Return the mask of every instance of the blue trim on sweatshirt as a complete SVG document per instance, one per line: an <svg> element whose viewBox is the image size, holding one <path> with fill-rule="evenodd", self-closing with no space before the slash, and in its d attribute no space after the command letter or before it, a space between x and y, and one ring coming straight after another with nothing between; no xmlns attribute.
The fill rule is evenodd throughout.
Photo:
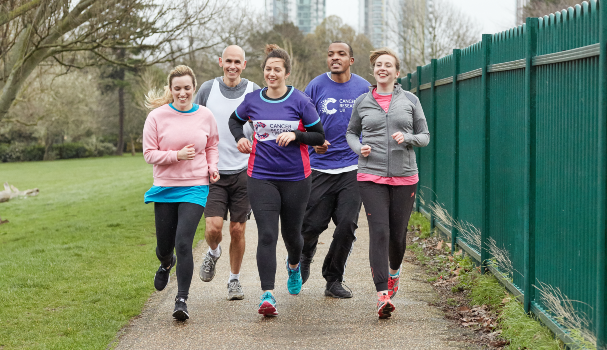
<svg viewBox="0 0 607 350"><path fill-rule="evenodd" d="M193 106L190 110L186 111L183 111L179 110L173 106L173 103L169 103L169 106L176 111L182 113L192 113L198 111L198 109L201 107L197 104L193 104Z"/></svg>

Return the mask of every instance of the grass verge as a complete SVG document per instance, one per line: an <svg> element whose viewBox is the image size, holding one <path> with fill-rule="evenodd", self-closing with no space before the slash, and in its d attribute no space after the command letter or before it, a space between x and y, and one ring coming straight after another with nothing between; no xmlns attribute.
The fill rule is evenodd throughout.
<svg viewBox="0 0 607 350"><path fill-rule="evenodd" d="M429 221L419 213L414 213L410 221L410 233L413 233L408 247L415 257L416 262L424 267L427 274L427 281L433 285L441 297L438 305L446 312L446 317L457 321L460 325L474 329L478 336L477 343L495 348L514 349L512 350L527 349L555 350L564 348L562 342L554 337L553 333L537 320L525 314L522 304L512 297L491 273L481 274L480 269L470 258L459 251L456 255L450 255L450 244L443 242L438 234L431 232Z"/></svg>
<svg viewBox="0 0 607 350"><path fill-rule="evenodd" d="M152 280L158 264L155 254L155 237L153 205L143 205L143 194L152 185L152 170L139 155L134 157L130 156L66 160L46 162L9 163L0 165L0 181L8 182L22 190L36 187L40 189L40 196L24 199L14 199L6 203L0 203L0 216L10 222L0 226L0 308L0 349L102 349L113 340L117 331L133 317L139 314L145 302L154 289ZM195 241L202 239L205 221L201 221Z"/></svg>

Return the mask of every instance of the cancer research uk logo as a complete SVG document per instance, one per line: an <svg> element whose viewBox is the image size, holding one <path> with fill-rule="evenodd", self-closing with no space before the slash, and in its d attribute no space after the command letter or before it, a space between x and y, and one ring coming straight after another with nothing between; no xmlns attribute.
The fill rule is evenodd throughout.
<svg viewBox="0 0 607 350"><path fill-rule="evenodd" d="M321 112L327 114L327 115L331 115L337 112L338 111L334 108L333 108L329 110L328 108L328 104L331 103L336 103L337 101L333 98L327 98L321 102Z"/></svg>
<svg viewBox="0 0 607 350"><path fill-rule="evenodd" d="M296 130L299 124L299 121L288 121L266 120L261 121L254 121L255 136L258 141L264 141L275 140L280 133Z"/></svg>
<svg viewBox="0 0 607 350"><path fill-rule="evenodd" d="M320 109L321 113L328 115L332 115L338 112L343 113L351 113L355 100L356 99L339 99L339 101L333 98L327 98L322 101L320 105ZM329 104L335 104L336 102L338 110L334 108L329 109ZM333 107L335 106L330 106Z"/></svg>

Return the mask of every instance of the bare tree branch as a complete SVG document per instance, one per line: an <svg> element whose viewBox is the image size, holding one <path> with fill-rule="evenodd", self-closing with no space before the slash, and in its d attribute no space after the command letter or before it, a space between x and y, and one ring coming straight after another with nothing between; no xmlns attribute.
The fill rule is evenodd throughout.
<svg viewBox="0 0 607 350"><path fill-rule="evenodd" d="M41 2L41 0L33 0L29 2L20 6L14 10L0 13L0 26L4 25L10 21L19 17L25 13L38 6Z"/></svg>

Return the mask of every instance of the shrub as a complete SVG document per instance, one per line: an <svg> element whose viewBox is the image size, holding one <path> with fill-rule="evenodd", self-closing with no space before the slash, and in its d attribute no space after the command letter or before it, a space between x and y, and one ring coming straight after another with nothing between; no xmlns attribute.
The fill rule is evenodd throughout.
<svg viewBox="0 0 607 350"><path fill-rule="evenodd" d="M116 148L113 144L109 143L101 142L97 144L97 152L96 156L112 155L115 154Z"/></svg>
<svg viewBox="0 0 607 350"><path fill-rule="evenodd" d="M4 145L1 150L2 154L1 153L2 162L12 162L21 161L24 148L26 148L25 144L19 143L13 143L11 144L2 144Z"/></svg>
<svg viewBox="0 0 607 350"><path fill-rule="evenodd" d="M82 158L87 157L87 150L85 146L80 143L65 143L53 145L53 150L56 154L58 159L63 159Z"/></svg>
<svg viewBox="0 0 607 350"><path fill-rule="evenodd" d="M24 148L23 149L21 156L21 161L40 161L44 159L45 150L45 146L43 145L31 145Z"/></svg>

